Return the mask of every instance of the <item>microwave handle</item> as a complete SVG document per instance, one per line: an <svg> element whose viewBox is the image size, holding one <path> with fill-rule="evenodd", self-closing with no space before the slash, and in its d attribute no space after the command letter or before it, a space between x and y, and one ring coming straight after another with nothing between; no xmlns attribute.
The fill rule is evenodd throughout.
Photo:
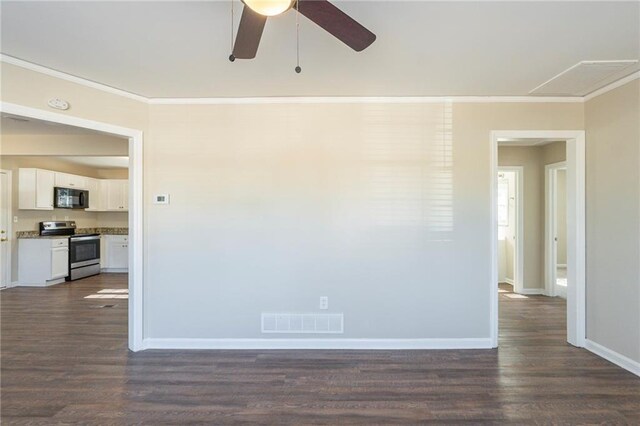
<svg viewBox="0 0 640 426"><path fill-rule="evenodd" d="M85 197L85 193L83 190L79 195L79 202L80 206L85 206L85 200L84 202Z"/></svg>

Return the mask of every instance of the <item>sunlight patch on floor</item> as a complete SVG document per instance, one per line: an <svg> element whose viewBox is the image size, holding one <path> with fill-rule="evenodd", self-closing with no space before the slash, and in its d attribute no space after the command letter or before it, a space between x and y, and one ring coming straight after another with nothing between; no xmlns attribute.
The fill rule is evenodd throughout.
<svg viewBox="0 0 640 426"><path fill-rule="evenodd" d="M506 297L513 299L528 299L528 296L523 295L519 294L505 294Z"/></svg>

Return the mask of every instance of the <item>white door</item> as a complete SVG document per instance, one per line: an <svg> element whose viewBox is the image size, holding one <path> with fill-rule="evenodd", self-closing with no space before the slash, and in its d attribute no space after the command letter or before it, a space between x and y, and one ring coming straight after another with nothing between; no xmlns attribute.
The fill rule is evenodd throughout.
<svg viewBox="0 0 640 426"><path fill-rule="evenodd" d="M9 287L11 283L11 276L10 253L11 248L9 238L9 223L11 213L9 209L10 191L8 174L4 171L0 171L0 287Z"/></svg>

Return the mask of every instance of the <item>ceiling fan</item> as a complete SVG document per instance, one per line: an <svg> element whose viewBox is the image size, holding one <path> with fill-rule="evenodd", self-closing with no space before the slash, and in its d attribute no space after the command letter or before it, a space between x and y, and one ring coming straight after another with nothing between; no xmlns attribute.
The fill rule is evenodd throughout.
<svg viewBox="0 0 640 426"><path fill-rule="evenodd" d="M232 54L229 58L232 62L236 59L250 59L255 58L266 21L269 16L275 16L283 13L291 9L295 9L303 15L356 51L362 51L374 42L376 38L374 34L335 6L327 0L242 0L244 6Z"/></svg>

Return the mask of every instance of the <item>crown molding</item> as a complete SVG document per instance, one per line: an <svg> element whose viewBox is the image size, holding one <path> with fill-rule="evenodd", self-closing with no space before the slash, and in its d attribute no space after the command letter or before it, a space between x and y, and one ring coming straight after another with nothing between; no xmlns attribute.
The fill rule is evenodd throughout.
<svg viewBox="0 0 640 426"><path fill-rule="evenodd" d="M46 75L112 94L152 105L231 105L254 104L421 104L449 102L454 103L582 103L586 98L580 97L511 96L443 96L423 97L419 96L411 97L394 96L386 97L343 97L339 96L323 97L256 97L222 98L150 98L90 80L79 77L0 53L0 61L6 63Z"/></svg>
<svg viewBox="0 0 640 426"><path fill-rule="evenodd" d="M585 102L608 92L624 85L636 79L640 78L640 70L633 73L610 84L588 94L584 98Z"/></svg>
<svg viewBox="0 0 640 426"><path fill-rule="evenodd" d="M149 99L143 96L90 80L79 77L43 66L0 53L0 61L6 63L46 75L105 92L141 102L148 103Z"/></svg>
<svg viewBox="0 0 640 426"><path fill-rule="evenodd" d="M262 104L422 104L450 102L455 103L583 103L583 97L551 97L529 96L463 96L407 97L344 97L337 96L333 97L257 97L235 98L153 98L148 100L151 105L223 105Z"/></svg>

